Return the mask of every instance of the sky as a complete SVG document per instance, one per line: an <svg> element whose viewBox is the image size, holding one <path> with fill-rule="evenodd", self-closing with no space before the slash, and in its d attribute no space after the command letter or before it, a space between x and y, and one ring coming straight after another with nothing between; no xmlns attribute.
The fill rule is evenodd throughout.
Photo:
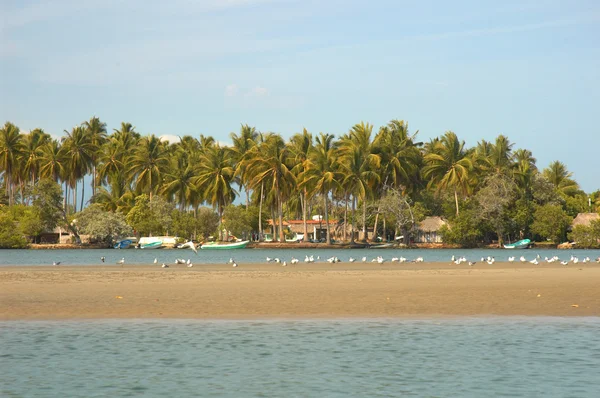
<svg viewBox="0 0 600 398"><path fill-rule="evenodd" d="M279 132L285 139L305 128L315 134L323 132L339 136L361 121L375 125L374 131L394 119L406 120L420 141L427 141L451 129L470 147L483 139L491 142L500 134L506 135L515 146L531 150L542 169L555 160L563 161L586 192L600 189L600 126L596 119L600 109L600 3L596 0L447 1L355 0L146 0L0 0L0 122L10 121L26 131L39 127L56 137L93 116L101 117L111 131L124 121L132 123L141 134L211 136L222 142L230 142L229 135L246 123L264 132Z"/></svg>

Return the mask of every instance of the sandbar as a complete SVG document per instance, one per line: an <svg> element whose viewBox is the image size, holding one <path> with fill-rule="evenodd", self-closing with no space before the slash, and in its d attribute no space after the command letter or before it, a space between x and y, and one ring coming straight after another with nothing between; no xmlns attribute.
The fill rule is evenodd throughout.
<svg viewBox="0 0 600 398"><path fill-rule="evenodd" d="M167 270L155 265L97 266L9 266L0 268L0 320L48 320L130 318L232 319L311 318L494 316L600 316L600 265L593 263L564 266L497 263L490 266L486 264L475 266L433 263L413 264L335 264L320 263L282 266L275 264L241 264L236 268L226 265L170 266Z"/></svg>

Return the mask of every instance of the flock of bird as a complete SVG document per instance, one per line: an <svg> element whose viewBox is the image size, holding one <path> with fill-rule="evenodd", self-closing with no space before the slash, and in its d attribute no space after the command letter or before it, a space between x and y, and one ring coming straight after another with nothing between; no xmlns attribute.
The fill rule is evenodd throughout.
<svg viewBox="0 0 600 398"><path fill-rule="evenodd" d="M580 259L572 254L569 260L561 260L558 256L546 257L542 260L541 256L538 253L535 258L529 260L524 256L517 257L515 256L509 256L507 260L510 263L518 262L523 263L528 263L536 265L544 263L550 263L558 262L563 265L583 263L592 263L591 257L585 257ZM360 259L351 257L347 260L350 264L359 261L363 263L371 262L372 263L383 264L389 261L381 256L378 256L369 260L365 255ZM389 262L396 263L419 263L424 262L424 258L420 256L410 260L402 256L400 257L392 257ZM451 258L451 262L457 265L465 263L472 266L478 262L467 260L466 256L457 257L453 255ZM186 259L176 258L174 264L179 265L185 265L189 268L194 267L190 259ZM266 263L275 263L287 266L288 262L279 258L266 257ZM320 256L315 257L306 255L303 263L313 263L321 261ZM493 265L496 261L495 256L481 257L481 262ZM336 256L325 259L327 263L333 264L343 262ZM233 267L238 267L238 263L231 257L227 263ZM301 261L293 256L289 262L292 265L297 264ZM124 257L115 263L122 266L126 263ZM169 268L168 263L162 262L161 268ZM59 261L54 261L52 265L57 266L62 263ZM107 260L103 255L100 259L103 264ZM600 264L600 256L593 261ZM156 257L152 263L158 264L158 260Z"/></svg>

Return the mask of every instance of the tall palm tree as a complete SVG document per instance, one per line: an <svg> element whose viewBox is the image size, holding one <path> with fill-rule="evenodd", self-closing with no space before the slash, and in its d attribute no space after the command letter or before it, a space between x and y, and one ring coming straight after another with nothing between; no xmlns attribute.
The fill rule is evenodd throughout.
<svg viewBox="0 0 600 398"><path fill-rule="evenodd" d="M311 133L304 127L302 133L298 133L292 136L288 144L290 157L289 158L290 163L289 167L296 178L298 185L303 184L299 177L305 170L306 162L313 147L313 138ZM303 238L304 242L308 242L307 214L308 198L308 187L304 186L300 191L300 199L302 211L303 225Z"/></svg>
<svg viewBox="0 0 600 398"><path fill-rule="evenodd" d="M305 171L301 174L300 179L302 182L302 186L306 186L312 188L309 193L312 195L318 193L322 196L323 202L327 236L327 242L331 243L331 233L329 224L328 203L328 198L331 190L340 185L341 175L335 149L333 143L333 135L321 133L316 139L316 143L306 162Z"/></svg>
<svg viewBox="0 0 600 398"><path fill-rule="evenodd" d="M106 123L100 121L99 117L93 116L90 120L83 123L87 133L90 137L93 148L91 159L92 175L92 195L95 195L97 185L99 184L97 177L96 169L98 162L98 154L99 150L106 140L107 134Z"/></svg>
<svg viewBox="0 0 600 398"><path fill-rule="evenodd" d="M23 137L23 149L21 154L22 158L22 162L24 169L24 173L28 175L32 184L39 178L40 156L41 154L39 150L51 140L51 136L47 134L41 129L35 129Z"/></svg>
<svg viewBox="0 0 600 398"><path fill-rule="evenodd" d="M197 176L194 178L194 182L200 191L204 193L205 198L212 206L216 208L219 215L219 234L221 240L222 238L222 233L221 229L223 213L225 206L231 204L235 198L237 192L231 187L235 176L232 153L229 148L216 144L205 148L201 153Z"/></svg>
<svg viewBox="0 0 600 398"><path fill-rule="evenodd" d="M194 183L196 175L196 171L192 164L189 164L184 156L180 154L177 156L173 156L169 167L165 173L164 181L161 190L169 199L174 197L179 206L181 212L189 205L194 203L195 197L199 192L198 188Z"/></svg>
<svg viewBox="0 0 600 398"><path fill-rule="evenodd" d="M424 177L430 179L429 184L430 188L436 184L438 192L446 190L453 190L456 208L456 215L459 216L458 194L467 195L469 188L469 180L470 174L473 169L473 163L464 147L465 143L459 140L455 133L448 131L441 138L433 147L431 152L425 155L426 166L423 170Z"/></svg>
<svg viewBox="0 0 600 398"><path fill-rule="evenodd" d="M352 218L355 219L355 198L360 199L363 205L363 239L367 239L366 217L367 211L366 205L368 197L374 193L375 186L379 183L381 179L378 172L381 165L381 156L375 153L375 147L371 141L372 125L361 122L352 127L348 134L341 137L339 144L339 163L343 172L344 177L341 183L353 196L352 210ZM354 239L354 227L353 225L352 240Z"/></svg>
<svg viewBox="0 0 600 398"><path fill-rule="evenodd" d="M559 161L554 161L541 173L552 183L557 191L563 195L572 196L579 190L579 185L572 178L573 173L569 172L565 164Z"/></svg>
<svg viewBox="0 0 600 398"><path fill-rule="evenodd" d="M128 173L135 185L135 189L137 193L147 193L151 200L154 193L160 185L164 174L169 165L169 159L166 144L160 141L160 139L154 135L150 135L141 138L128 161Z"/></svg>
<svg viewBox="0 0 600 398"><path fill-rule="evenodd" d="M83 126L76 126L69 132L65 130L66 137L64 137L63 146L65 147L67 158L67 167L70 174L68 179L74 194L73 203L74 211L77 212L77 182L87 174L92 164L92 159L95 147L92 142L91 137ZM83 208L85 186L82 182L81 209Z"/></svg>
<svg viewBox="0 0 600 398"><path fill-rule="evenodd" d="M10 122L6 122L4 126L0 130L0 171L2 172L6 188L6 192L10 205L14 203L14 184L13 179L19 159L24 148L23 147L22 135L20 133L19 128Z"/></svg>
<svg viewBox="0 0 600 398"><path fill-rule="evenodd" d="M39 149L40 166L39 173L39 178L50 178L57 182L61 178L65 176L65 165L67 161L66 149L60 145L59 141L53 138Z"/></svg>
<svg viewBox="0 0 600 398"><path fill-rule="evenodd" d="M235 132L230 134L233 144L232 150L233 160L236 165L236 174L239 178L240 189L245 189L246 193L246 209L249 205L249 191L246 182L247 177L245 167L242 161L244 157L256 143L258 138L258 133L254 127L251 127L246 124L241 126L239 137Z"/></svg>
<svg viewBox="0 0 600 398"><path fill-rule="evenodd" d="M281 243L285 241L283 226L283 203L291 194L291 192L296 185L296 180L291 170L286 161L289 157L289 150L280 136L275 134L269 134L264 137L264 141L251 149L248 157L244 161L248 178L248 185L252 190L262 186L267 192L272 192L274 201L277 211L279 223L279 239Z"/></svg>

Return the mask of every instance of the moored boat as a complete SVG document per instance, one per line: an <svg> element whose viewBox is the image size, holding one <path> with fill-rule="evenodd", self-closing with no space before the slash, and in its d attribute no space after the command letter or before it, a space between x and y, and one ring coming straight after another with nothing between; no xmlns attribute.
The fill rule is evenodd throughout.
<svg viewBox="0 0 600 398"><path fill-rule="evenodd" d="M245 241L228 243L210 242L201 245L201 249L206 250L216 250L237 249L241 249L246 247L249 242L248 240Z"/></svg>
<svg viewBox="0 0 600 398"><path fill-rule="evenodd" d="M144 243L140 243L140 249L157 249L162 247L163 243L162 241L151 241L153 242Z"/></svg>
<svg viewBox="0 0 600 398"><path fill-rule="evenodd" d="M504 248L507 249L525 249L529 248L531 244L531 240L529 239L525 239L517 241L511 244L504 244Z"/></svg>
<svg viewBox="0 0 600 398"><path fill-rule="evenodd" d="M125 249L129 248L132 243L133 243L132 240L128 239L124 239L119 241L114 244L114 249Z"/></svg>

